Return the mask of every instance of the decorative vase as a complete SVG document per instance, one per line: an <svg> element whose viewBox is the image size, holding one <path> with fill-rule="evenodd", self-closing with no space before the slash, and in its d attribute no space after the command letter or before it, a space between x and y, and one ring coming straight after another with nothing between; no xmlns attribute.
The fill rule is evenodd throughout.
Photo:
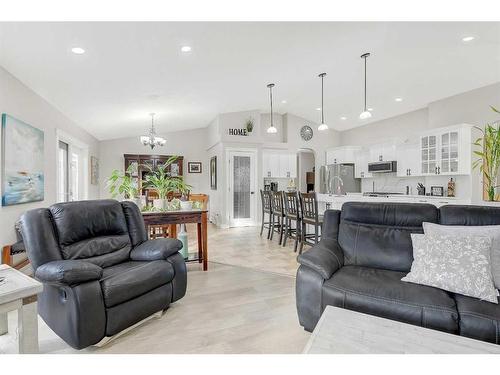
<svg viewBox="0 0 500 375"><path fill-rule="evenodd" d="M166 199L154 199L153 202L153 206L155 209L162 210L166 209L167 201Z"/></svg>
<svg viewBox="0 0 500 375"><path fill-rule="evenodd" d="M186 227L185 223L180 225L180 230L177 234L177 239L181 241L183 245L181 250L178 252L183 256L184 260L188 258L188 235L186 231Z"/></svg>
<svg viewBox="0 0 500 375"><path fill-rule="evenodd" d="M192 208L192 202L190 201L181 201L180 204L181 210L191 210Z"/></svg>

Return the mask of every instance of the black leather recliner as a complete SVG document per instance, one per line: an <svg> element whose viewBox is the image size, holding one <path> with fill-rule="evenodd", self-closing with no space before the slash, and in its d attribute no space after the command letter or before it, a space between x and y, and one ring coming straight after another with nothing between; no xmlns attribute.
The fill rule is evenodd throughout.
<svg viewBox="0 0 500 375"><path fill-rule="evenodd" d="M500 208L490 207L449 205L437 209L434 205L422 204L348 202L343 205L342 211L328 210L325 215L321 242L298 258L299 266L296 282L296 301L300 324L308 331L313 330L326 306L330 305L451 333L500 344L500 305L426 286L400 281L410 270L413 259L413 252L410 233L423 233L422 225L423 221L448 225L500 225Z"/></svg>
<svg viewBox="0 0 500 375"><path fill-rule="evenodd" d="M49 327L73 348L80 349L97 343L106 336L111 336L155 313L165 309L172 303L186 295L187 275L184 259L178 252L182 247L182 243L175 239L164 239L148 240L145 225L138 207L132 202L120 202L113 200L95 200L55 204L51 207L31 210L22 215L21 222L23 238L36 278L44 284L44 290L39 296L38 311Z"/></svg>

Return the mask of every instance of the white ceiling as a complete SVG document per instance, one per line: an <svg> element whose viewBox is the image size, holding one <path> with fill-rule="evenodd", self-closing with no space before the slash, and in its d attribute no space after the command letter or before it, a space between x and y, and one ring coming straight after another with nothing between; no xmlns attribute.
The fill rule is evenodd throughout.
<svg viewBox="0 0 500 375"><path fill-rule="evenodd" d="M325 121L333 129L344 130L427 106L429 102L500 81L500 23L296 23L116 23L0 23L0 64L6 69L78 124L100 139L108 139L139 135L146 132L149 122L148 112L156 112L159 132L205 127L219 113L254 109L269 110L267 82L276 83L274 94L276 110L281 113L290 112L313 121L319 121L320 83L318 73L325 72ZM373 108L373 119L362 121L357 117L362 109L363 67L360 55L365 52L373 53L368 62L368 106ZM85 55L75 55L69 50L75 46L84 47ZM192 45L192 52L187 54L180 51L182 45ZM476 36L474 41L465 44L461 38L469 35ZM400 103L393 101L397 96L404 99Z"/></svg>

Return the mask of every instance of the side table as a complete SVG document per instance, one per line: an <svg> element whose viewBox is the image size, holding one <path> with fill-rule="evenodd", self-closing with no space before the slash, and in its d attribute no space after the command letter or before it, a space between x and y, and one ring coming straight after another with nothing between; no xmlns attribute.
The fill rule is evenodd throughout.
<svg viewBox="0 0 500 375"><path fill-rule="evenodd" d="M43 284L18 271L9 266L1 264L0 267L0 278L5 278L0 284L0 335L8 333L7 312L18 310L19 351L19 353L38 353L38 326L37 303L37 294L43 290Z"/></svg>

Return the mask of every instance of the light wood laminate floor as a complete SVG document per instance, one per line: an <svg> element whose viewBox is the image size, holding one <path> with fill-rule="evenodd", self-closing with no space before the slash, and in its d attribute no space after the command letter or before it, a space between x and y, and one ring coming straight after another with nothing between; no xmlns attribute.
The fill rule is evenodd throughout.
<svg viewBox="0 0 500 375"><path fill-rule="evenodd" d="M40 320L39 336L41 353L230 353L301 353L310 335L299 326L295 305L295 274L297 265L292 243L285 248L277 245L277 238L272 242L260 237L258 229L254 227L223 229L209 227L209 272L203 272L199 264L188 264L188 289L185 297L172 305L161 318L153 318L101 348L91 347L78 352L67 345ZM14 353L16 349L16 313L9 315L10 334L0 337L0 353ZM195 237L189 229L191 250L195 250Z"/></svg>

